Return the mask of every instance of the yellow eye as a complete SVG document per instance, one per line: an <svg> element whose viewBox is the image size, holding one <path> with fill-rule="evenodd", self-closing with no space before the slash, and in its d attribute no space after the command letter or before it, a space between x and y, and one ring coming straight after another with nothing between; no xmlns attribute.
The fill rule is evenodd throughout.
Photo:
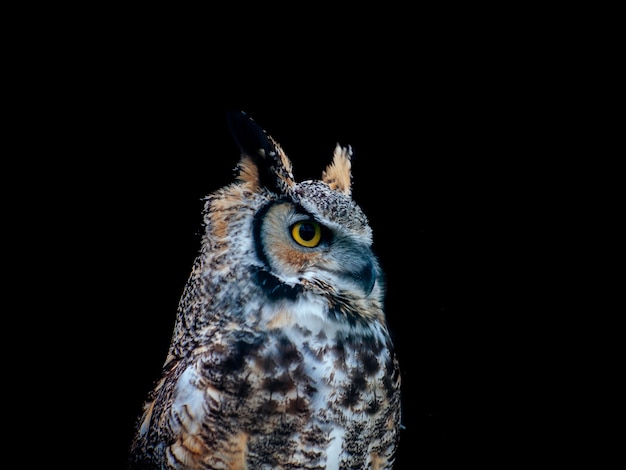
<svg viewBox="0 0 626 470"><path fill-rule="evenodd" d="M306 247L315 247L321 242L321 227L317 222L308 220L310 221L303 221L295 223L292 227L291 232L293 239L299 244Z"/></svg>

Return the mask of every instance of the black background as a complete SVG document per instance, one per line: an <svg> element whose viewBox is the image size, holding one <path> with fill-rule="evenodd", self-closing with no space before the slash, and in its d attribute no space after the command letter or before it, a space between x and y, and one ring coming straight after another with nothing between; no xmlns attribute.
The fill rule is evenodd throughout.
<svg viewBox="0 0 626 470"><path fill-rule="evenodd" d="M354 147L353 196L369 217L374 231L374 246L387 275L386 311L403 371L404 430L397 468L409 468L409 461L429 469L459 461L480 463L494 458L494 448L513 443L508 428L517 417L520 405L506 399L514 389L525 385L511 383L510 371L518 366L510 348L525 320L515 317L517 308L504 293L511 278L508 264L519 256L520 245L510 242L509 214L517 208L505 189L515 170L501 159L516 159L516 142L502 142L511 131L502 122L504 105L476 90L457 90L452 79L448 85L410 87L394 92L388 84L383 90L369 89L355 97L352 83L346 93L297 89L282 96L253 86L226 94L196 82L179 94L157 88L151 93L138 86L127 98L113 127L115 149L105 142L108 186L114 197L106 201L108 241L114 248L102 261L116 272L107 294L112 304L108 322L112 330L111 344L121 356L117 371L125 378L119 392L121 450L127 445L135 417L164 360L173 325L176 306L199 246L202 197L230 181L239 155L225 125L226 110L243 109L279 141L294 163L294 173L297 179L317 178L330 159L336 142Z"/></svg>
<svg viewBox="0 0 626 470"><path fill-rule="evenodd" d="M54 369L75 379L80 388L64 395L77 402L75 447L97 458L107 468L122 468L143 400L158 377L169 344L178 301L200 244L202 198L230 181L240 154L226 127L226 111L242 109L278 140L293 162L295 179L318 178L337 144L353 146L353 196L371 220L375 248L387 277L386 311L402 369L404 427L396 468L450 468L461 464L505 468L522 463L536 463L539 454L554 447L555 397L548 390L557 359L537 359L551 331L543 313L551 308L536 296L548 285L553 259L537 260L538 245L552 242L543 222L554 214L536 201L552 174L557 116L567 110L550 53L529 57L524 45L512 38L503 43L468 27L454 36L448 28L426 35L407 27L357 40L349 34L343 43L324 50L312 39L285 51L291 36L283 31L262 47L256 40L268 32L248 28L244 38L234 37L240 25L232 19L225 25L233 33L204 35L208 26L190 28L165 22L148 25L137 20L124 29L100 27L101 36L80 48L80 34L46 50L39 72L51 78L32 93L40 98L36 119L50 130L37 136L51 151L37 169L59 174L46 183L55 187L39 195L54 220L44 227L62 227L62 240L54 251L65 273L51 280L63 310L77 315L48 316L49 322L66 330L62 340L56 340Z"/></svg>

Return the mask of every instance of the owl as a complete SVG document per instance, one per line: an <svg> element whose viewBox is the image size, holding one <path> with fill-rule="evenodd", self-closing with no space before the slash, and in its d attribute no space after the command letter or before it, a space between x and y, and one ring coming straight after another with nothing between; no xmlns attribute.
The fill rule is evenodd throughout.
<svg viewBox="0 0 626 470"><path fill-rule="evenodd" d="M400 371L384 309L384 273L372 248L373 234L365 214L352 198L351 147L336 146L319 180L295 181L291 162L277 141L244 112L230 112L226 120L240 152L235 181L204 198L201 244L178 305L172 338L160 377L145 402L130 449L129 469L392 469L400 439L401 419Z"/></svg>

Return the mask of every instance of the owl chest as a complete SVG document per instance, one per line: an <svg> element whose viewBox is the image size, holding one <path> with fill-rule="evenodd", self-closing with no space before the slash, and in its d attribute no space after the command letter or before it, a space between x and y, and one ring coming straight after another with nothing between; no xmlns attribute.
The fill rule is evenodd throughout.
<svg viewBox="0 0 626 470"><path fill-rule="evenodd" d="M352 338L339 341L322 334L315 335L295 329L277 331L250 338L242 339L229 346L230 353L211 373L220 372L214 378L213 384L222 391L222 398L216 405L221 412L240 421L246 421L249 428L263 428L267 431L281 427L296 429L306 424L348 423L363 420L370 420L380 407L387 392L384 379L389 372L386 368L388 355L379 345Z"/></svg>

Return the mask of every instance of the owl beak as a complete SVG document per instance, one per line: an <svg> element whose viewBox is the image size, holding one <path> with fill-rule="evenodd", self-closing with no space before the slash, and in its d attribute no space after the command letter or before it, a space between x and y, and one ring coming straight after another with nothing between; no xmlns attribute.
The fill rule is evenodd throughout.
<svg viewBox="0 0 626 470"><path fill-rule="evenodd" d="M371 257L367 256L362 258L360 263L356 264L349 274L356 283L358 285L362 288L366 295L369 295L373 290L377 277L377 271Z"/></svg>

